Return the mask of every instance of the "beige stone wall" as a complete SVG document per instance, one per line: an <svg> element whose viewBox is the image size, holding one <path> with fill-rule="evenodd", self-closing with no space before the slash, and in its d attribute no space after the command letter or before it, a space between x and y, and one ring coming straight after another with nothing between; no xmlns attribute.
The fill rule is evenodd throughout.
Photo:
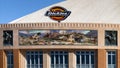
<svg viewBox="0 0 120 68"><path fill-rule="evenodd" d="M120 49L120 37L119 39L120 33L120 25L118 24L93 24L87 23L89 24L77 23L29 23L29 24L27 23L25 24L1 24L0 27L0 33L1 31L0 38L1 38L0 41L1 41L0 44L0 49L40 49L38 48L43 49L69 49L67 48L74 49L87 49L85 48L90 49ZM31 29L81 29L85 30L83 29L88 30L97 30L98 32L98 45L94 46L86 45L84 46L80 45L74 46L76 45L68 45L70 46L62 45L56 45L58 46L53 45L47 46L39 45L35 46L37 45L27 46L19 46L18 31L21 30L26 30L27 28L28 30ZM118 31L118 46L105 46L105 38L104 40L105 34L105 30L114 30ZM2 44L3 38L3 33L2 35L3 30L13 30L13 35L14 35L13 39L14 43L13 41L14 45L12 46L3 46L3 42Z"/></svg>
<svg viewBox="0 0 120 68"><path fill-rule="evenodd" d="M16 49L14 49L13 52L14 60L13 58L14 62L14 68L21 68L20 65L20 50Z"/></svg>
<svg viewBox="0 0 120 68"><path fill-rule="evenodd" d="M106 60L106 50L102 49L98 49L97 55L98 53L97 58L97 68L107 68L106 65L107 67L106 63L107 65Z"/></svg>
<svg viewBox="0 0 120 68"><path fill-rule="evenodd" d="M117 66L115 67L120 68L120 50L117 50L117 56L116 58Z"/></svg>
<svg viewBox="0 0 120 68"><path fill-rule="evenodd" d="M117 50L117 68L120 68L120 38L119 39L120 35L120 25L116 24L91 24L87 23L89 24L72 23L31 23L29 24L1 24L0 27L0 42L1 40L0 45L0 59L2 63L0 63L0 68L6 68L6 59L5 50L13 50L13 53L15 57L14 58L15 65L13 66L16 68L26 68L26 61L25 56L26 50L42 50L44 52L43 55L43 68L50 68L50 60L49 51L52 50L67 50L69 53L69 60L72 60L70 61L69 62L69 68L76 68L76 60L75 51L78 50L95 50L96 54L96 58L95 63L96 61L96 66L94 67L99 68L106 68L106 50ZM19 46L18 31L20 30L24 30L27 29L82 29L93 30L97 30L98 32L98 45L91 46L89 45L83 45L85 46L79 45L40 45L24 46ZM105 38L104 40L105 34L105 30L117 30L118 32L118 45L116 46L105 46ZM3 33L1 33L5 30L13 30L13 40L14 42L13 46L3 46Z"/></svg>
<svg viewBox="0 0 120 68"><path fill-rule="evenodd" d="M6 68L7 64L6 66L6 55L4 50L0 50L0 68Z"/></svg>
<svg viewBox="0 0 120 68"><path fill-rule="evenodd" d="M74 50L70 50L69 53L69 66L67 67L72 68L76 68L76 58L75 51Z"/></svg>

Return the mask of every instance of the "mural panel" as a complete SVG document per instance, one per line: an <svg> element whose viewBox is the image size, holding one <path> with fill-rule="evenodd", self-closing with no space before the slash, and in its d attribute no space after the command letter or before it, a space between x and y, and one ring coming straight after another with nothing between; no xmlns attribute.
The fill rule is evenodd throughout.
<svg viewBox="0 0 120 68"><path fill-rule="evenodd" d="M105 31L105 45L117 45L117 31Z"/></svg>
<svg viewBox="0 0 120 68"><path fill-rule="evenodd" d="M97 31L95 30L20 30L19 33L19 44L22 45L97 45Z"/></svg>
<svg viewBox="0 0 120 68"><path fill-rule="evenodd" d="M13 45L13 31L11 30L7 30L3 31L3 45Z"/></svg>

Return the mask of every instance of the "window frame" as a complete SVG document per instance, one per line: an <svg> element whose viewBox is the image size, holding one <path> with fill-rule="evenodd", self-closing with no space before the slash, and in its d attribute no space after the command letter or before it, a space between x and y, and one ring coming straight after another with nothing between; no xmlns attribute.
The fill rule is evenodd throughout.
<svg viewBox="0 0 120 68"><path fill-rule="evenodd" d="M76 68L82 68L83 67L84 68L85 65L85 68L87 67L87 68L92 68L92 67L95 68L95 51L76 51ZM82 63L82 61L83 59L82 58L83 55L84 55L84 63ZM89 60L87 64L87 60L86 60L88 55ZM92 61L92 56L94 56L94 60ZM77 58L79 58L79 64ZM92 62L93 62L93 63ZM88 66L88 67L87 66Z"/></svg>
<svg viewBox="0 0 120 68"><path fill-rule="evenodd" d="M14 60L13 51L6 51L6 56L7 64L7 68L14 68Z"/></svg>
<svg viewBox="0 0 120 68"><path fill-rule="evenodd" d="M115 50L109 50L107 51L106 52L106 67L108 68L110 67L108 66L111 65L109 66L113 66L109 68L112 68L118 68L116 67L117 63L116 62L117 58L117 54ZM110 56L108 55L112 56L111 59L110 57L111 61L110 65L109 63L110 60L108 60L108 56ZM113 64L112 60L113 62L113 57L115 55L115 59L114 62L116 63ZM107 53L109 52L115 52L115 54L111 53L110 54Z"/></svg>
<svg viewBox="0 0 120 68"><path fill-rule="evenodd" d="M50 52L51 62L50 62L51 63L50 65L51 65L51 68L56 68L56 67L58 68L61 68L62 65L62 68L68 68L69 62L68 61L69 61L69 56L67 51L52 51ZM56 64L56 56L58 56L58 63ZM52 65L52 57L51 56L54 56L54 58L53 57L54 60ZM61 59L60 56L62 56L62 62L61 62ZM67 58L67 60L66 59ZM65 57L66 56L66 57ZM58 67L57 67L58 66Z"/></svg>
<svg viewBox="0 0 120 68"><path fill-rule="evenodd" d="M37 66L39 68L43 68L43 52L41 51L27 51L26 54L26 60L27 64L26 62L26 68L35 68ZM38 59L36 63L36 59L35 57L38 56L37 60ZM30 59L34 58L33 59L33 60ZM29 60L28 58L29 55Z"/></svg>

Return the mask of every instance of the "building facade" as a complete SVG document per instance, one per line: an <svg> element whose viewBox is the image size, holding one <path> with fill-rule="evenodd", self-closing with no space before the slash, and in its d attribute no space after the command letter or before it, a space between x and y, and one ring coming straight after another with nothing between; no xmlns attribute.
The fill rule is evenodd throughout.
<svg viewBox="0 0 120 68"><path fill-rule="evenodd" d="M120 37L120 25L118 24L103 24L75 23L28 23L24 24L1 24L0 27L0 42L0 68L120 68Z"/></svg>

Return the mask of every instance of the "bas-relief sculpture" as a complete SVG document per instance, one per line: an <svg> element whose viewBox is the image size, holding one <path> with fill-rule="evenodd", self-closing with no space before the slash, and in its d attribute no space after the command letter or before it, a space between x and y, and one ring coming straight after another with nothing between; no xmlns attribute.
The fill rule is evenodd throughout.
<svg viewBox="0 0 120 68"><path fill-rule="evenodd" d="M9 30L5 30L7 31L3 31L3 44L6 45L13 45L13 31Z"/></svg>
<svg viewBox="0 0 120 68"><path fill-rule="evenodd" d="M97 31L95 30L20 30L19 33L19 44L22 45L97 45Z"/></svg>

